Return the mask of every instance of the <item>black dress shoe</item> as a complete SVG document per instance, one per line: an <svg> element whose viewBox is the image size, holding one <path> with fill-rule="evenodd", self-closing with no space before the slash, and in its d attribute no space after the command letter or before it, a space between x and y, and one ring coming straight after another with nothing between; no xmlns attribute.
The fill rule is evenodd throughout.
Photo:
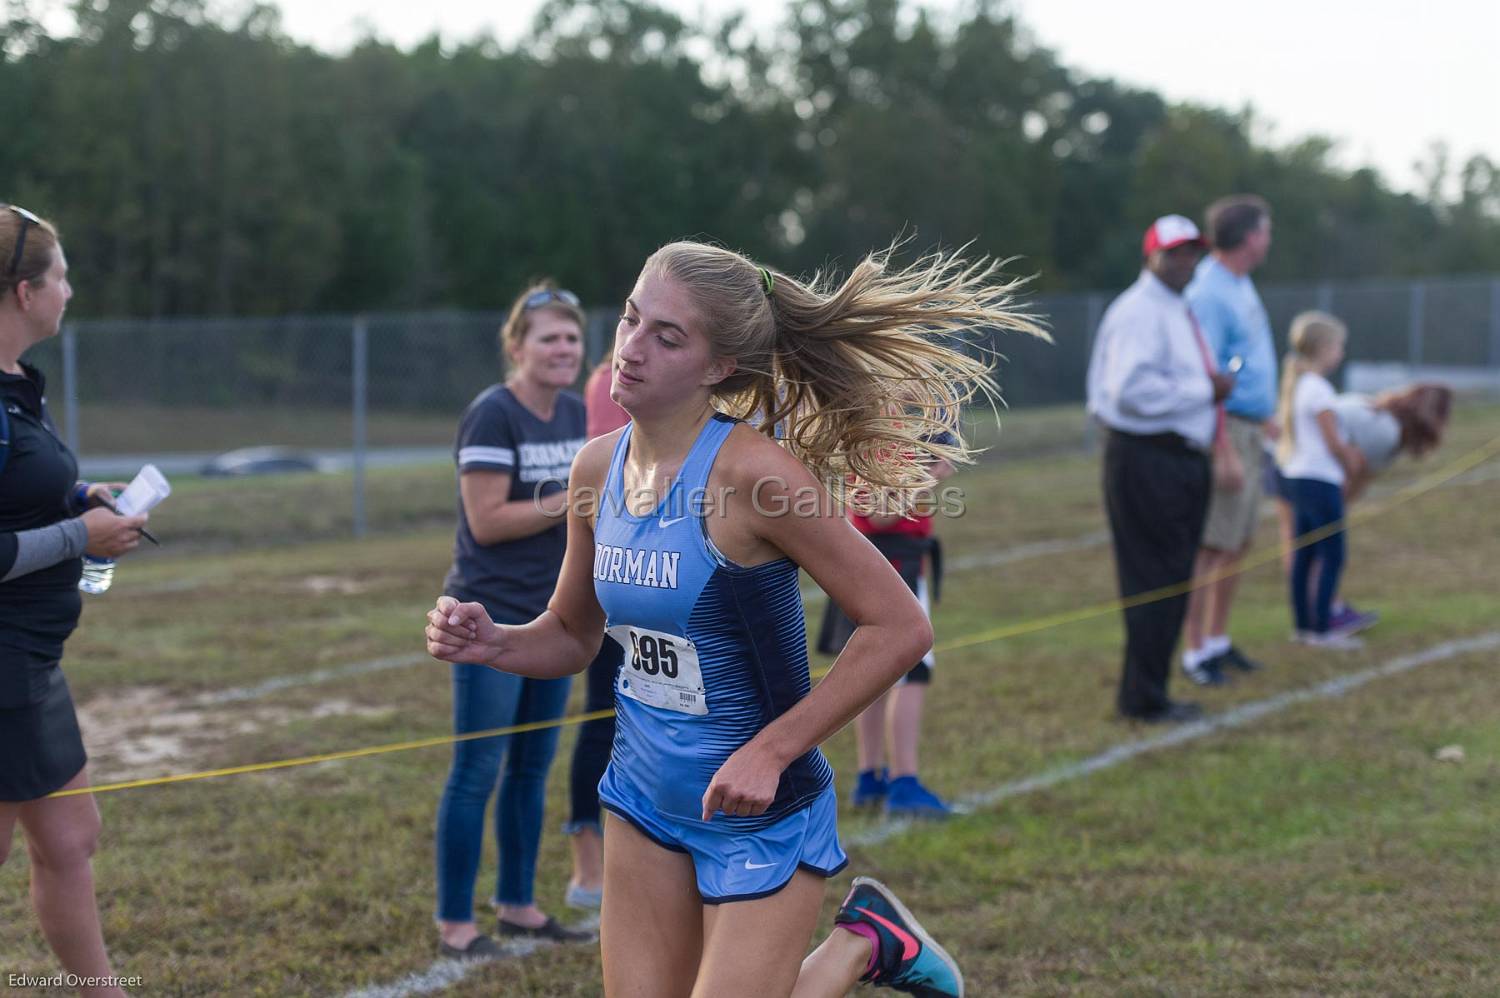
<svg viewBox="0 0 1500 998"><path fill-rule="evenodd" d="M1183 723L1200 719L1204 713L1202 707L1195 703L1183 701L1169 701L1166 705L1154 711L1138 714L1121 711L1122 717L1146 723Z"/></svg>
<svg viewBox="0 0 1500 998"><path fill-rule="evenodd" d="M1149 723L1176 723L1196 721L1203 717L1204 711L1201 705L1193 702L1181 701L1170 701L1165 707L1151 716L1144 719Z"/></svg>
<svg viewBox="0 0 1500 998"><path fill-rule="evenodd" d="M1263 664L1246 656L1236 647L1231 645L1229 649L1219 657L1223 663L1244 672L1251 672L1258 671L1264 668Z"/></svg>

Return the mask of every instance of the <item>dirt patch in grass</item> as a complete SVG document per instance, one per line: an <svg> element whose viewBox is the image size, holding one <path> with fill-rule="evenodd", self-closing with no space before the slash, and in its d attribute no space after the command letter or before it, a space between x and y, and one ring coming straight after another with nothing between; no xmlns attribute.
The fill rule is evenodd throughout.
<svg viewBox="0 0 1500 998"><path fill-rule="evenodd" d="M204 705L198 697L180 697L158 687L140 686L111 691L78 705L79 723L90 752L90 773L94 783L118 782L186 771L227 739L257 735L295 720L319 720L337 717L381 718L391 715L392 709L358 704L346 698L323 699L307 710L295 710L284 706L265 704Z"/></svg>

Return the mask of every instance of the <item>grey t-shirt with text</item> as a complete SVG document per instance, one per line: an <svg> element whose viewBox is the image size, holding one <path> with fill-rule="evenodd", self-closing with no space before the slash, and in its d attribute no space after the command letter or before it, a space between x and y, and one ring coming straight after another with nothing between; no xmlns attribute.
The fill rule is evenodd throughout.
<svg viewBox="0 0 1500 998"><path fill-rule="evenodd" d="M566 391L558 395L551 420L543 420L523 405L505 385L494 385L480 394L468 407L461 421L454 453L459 476L469 471L496 471L510 474L509 501L530 501L565 488L573 458L586 440L584 403L577 395ZM566 518L559 516L554 525L535 535L488 545L478 543L470 530L460 492L454 560L444 583L444 592L461 600L481 602L494 619L503 623L525 623L544 611L556 584L566 545Z"/></svg>

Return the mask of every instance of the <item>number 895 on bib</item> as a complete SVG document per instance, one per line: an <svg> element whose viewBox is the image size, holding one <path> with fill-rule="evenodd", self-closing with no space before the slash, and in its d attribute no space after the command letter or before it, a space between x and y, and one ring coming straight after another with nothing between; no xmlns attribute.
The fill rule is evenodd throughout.
<svg viewBox="0 0 1500 998"><path fill-rule="evenodd" d="M626 649L625 661L616 683L616 692L653 707L700 716L708 713L705 690L696 649L691 641L682 636L626 625L616 625L608 629L608 634Z"/></svg>

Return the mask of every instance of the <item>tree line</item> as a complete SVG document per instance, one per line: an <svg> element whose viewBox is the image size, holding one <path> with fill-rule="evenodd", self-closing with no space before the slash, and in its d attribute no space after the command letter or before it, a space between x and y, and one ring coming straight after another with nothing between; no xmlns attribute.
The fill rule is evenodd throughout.
<svg viewBox="0 0 1500 998"><path fill-rule="evenodd" d="M273 6L253 3L228 16L205 0L75 0L76 33L49 37L29 0L6 0L0 20L0 196L53 217L61 225L79 290L74 313L98 316L249 314L503 307L530 276L552 274L592 301L620 300L645 256L660 243L685 236L715 239L798 273L847 264L903 232L914 249L971 243L1051 290L1118 286L1135 272L1139 235L1152 217L1172 210L1197 215L1214 196L1245 189L1266 195L1275 207L1277 245L1265 278L1291 280L1500 271L1500 167L1479 155L1459 165L1435 150L1424 194L1396 192L1374 170L1340 170L1326 138L1275 148L1256 141L1252 113L1169 103L1155 93L1073 71L1035 43L1002 4L985 0L943 19L897 0L789 0L781 30L759 38L737 16L691 24L645 0L549 0L521 41L506 47L487 37L450 47L433 40L405 50L371 39L338 56L290 41Z"/></svg>

